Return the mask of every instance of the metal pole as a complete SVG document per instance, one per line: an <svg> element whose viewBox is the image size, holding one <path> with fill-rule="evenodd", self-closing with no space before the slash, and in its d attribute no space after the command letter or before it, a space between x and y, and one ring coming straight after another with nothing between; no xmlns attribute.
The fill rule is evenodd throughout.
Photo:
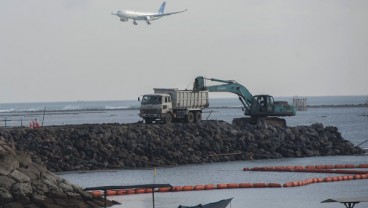
<svg viewBox="0 0 368 208"><path fill-rule="evenodd" d="M46 107L44 107L43 117L42 120L41 127L43 127L45 114L46 110Z"/></svg>
<svg viewBox="0 0 368 208"><path fill-rule="evenodd" d="M367 142L368 140L365 140L365 141L357 145L357 147L358 147L363 144Z"/></svg>
<svg viewBox="0 0 368 208"><path fill-rule="evenodd" d="M152 203L153 208L155 208L155 204L154 193L154 187L152 187L152 201L153 205Z"/></svg>
<svg viewBox="0 0 368 208"><path fill-rule="evenodd" d="M107 192L106 194L107 190L105 188L104 193L104 207L106 208L107 206L106 201L107 199L106 198Z"/></svg>
<svg viewBox="0 0 368 208"><path fill-rule="evenodd" d="M212 113L213 111L212 109L206 119L207 121L208 119Z"/></svg>

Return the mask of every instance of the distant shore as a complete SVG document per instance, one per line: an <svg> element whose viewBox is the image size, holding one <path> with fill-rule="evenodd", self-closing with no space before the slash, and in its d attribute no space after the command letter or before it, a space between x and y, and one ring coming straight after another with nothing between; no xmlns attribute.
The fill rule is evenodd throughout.
<svg viewBox="0 0 368 208"><path fill-rule="evenodd" d="M368 109L368 103L364 103L366 104L351 104L335 105L307 105L307 108L340 108L355 107L367 107Z"/></svg>

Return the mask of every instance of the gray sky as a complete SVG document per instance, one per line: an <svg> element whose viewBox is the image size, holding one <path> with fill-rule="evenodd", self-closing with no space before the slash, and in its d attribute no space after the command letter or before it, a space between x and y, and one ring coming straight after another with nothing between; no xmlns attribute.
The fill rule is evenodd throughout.
<svg viewBox="0 0 368 208"><path fill-rule="evenodd" d="M247 87L252 94L266 93L276 96L368 95L368 0L358 0L203 0L167 1L166 12L188 9L188 12L167 17L154 21L150 27L144 22L138 22L139 26L134 26L131 21L123 23L115 16L111 16L111 11L130 9L142 11L157 11L162 1L157 0L0 0L0 77L0 102L63 101L86 100L112 100L135 99L140 95L152 92L152 88L163 87L184 89L191 88L195 77L200 75L221 79L233 79ZM212 93L211 98L230 95Z"/></svg>

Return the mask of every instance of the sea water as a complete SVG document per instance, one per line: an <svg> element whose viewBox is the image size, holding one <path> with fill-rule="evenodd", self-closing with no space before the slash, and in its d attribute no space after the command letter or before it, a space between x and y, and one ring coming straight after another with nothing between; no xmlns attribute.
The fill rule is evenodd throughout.
<svg viewBox="0 0 368 208"><path fill-rule="evenodd" d="M282 183L309 178L330 176L332 174L308 173L247 172L242 171L243 167L287 165L349 164L355 164L368 163L368 156L335 156L329 157L292 158L282 159L245 161L158 168L156 177L151 169L127 170L117 170L59 173L60 176L79 186L84 187L111 185L129 185L149 183L168 183L174 186L206 184L256 182L267 182ZM192 205L203 204L233 197L231 207L235 208L246 207L260 207L264 208L277 207L289 208L300 207L316 208L321 207L343 207L339 204L321 204L320 202L328 198L345 197L368 197L368 180L353 180L330 183L321 183L298 187L288 188L269 188L231 189L207 191L163 193L157 193L155 198L156 206L166 208L182 205ZM31 121L35 119L46 126L55 125L93 123L129 123L141 121L138 115L139 111L139 101L79 101L77 102L32 103L0 104L0 126L25 126ZM336 126L344 138L349 140L356 145L368 140L368 110L364 107L322 107L320 108L310 108L306 111L297 112L296 116L286 118L288 126L309 125L315 123L321 123L325 126ZM204 110L203 119L216 119L231 122L233 118L242 117L243 114L238 99L210 99L211 108ZM307 97L308 105L355 105L362 104L367 101L365 96L347 96L345 97ZM152 194L141 194L139 195L117 196L108 198L122 203L119 207L141 208L152 207ZM367 206L363 204L357 204L357 208ZM291 98L280 98L279 100L289 99L289 103ZM364 143L362 147L367 147L368 143Z"/></svg>

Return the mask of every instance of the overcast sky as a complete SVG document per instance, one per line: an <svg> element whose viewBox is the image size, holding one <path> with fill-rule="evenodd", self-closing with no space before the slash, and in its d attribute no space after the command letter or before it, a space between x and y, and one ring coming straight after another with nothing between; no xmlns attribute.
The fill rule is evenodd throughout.
<svg viewBox="0 0 368 208"><path fill-rule="evenodd" d="M131 9L141 11L157 11L162 1L156 0L0 0L0 103L17 102L96 100L118 100L135 99L140 95L152 92L152 88L165 87L169 88L190 89L196 76L202 75L211 78L235 80L247 87L252 94L270 94L274 96L368 95L368 0L360 0L199 0L167 1L166 12L188 9L186 13L166 17L155 21L149 26L144 22L138 22L138 26L134 26L131 21L122 23L116 16L112 16L110 12L125 9ZM212 93L212 97L220 96Z"/></svg>

